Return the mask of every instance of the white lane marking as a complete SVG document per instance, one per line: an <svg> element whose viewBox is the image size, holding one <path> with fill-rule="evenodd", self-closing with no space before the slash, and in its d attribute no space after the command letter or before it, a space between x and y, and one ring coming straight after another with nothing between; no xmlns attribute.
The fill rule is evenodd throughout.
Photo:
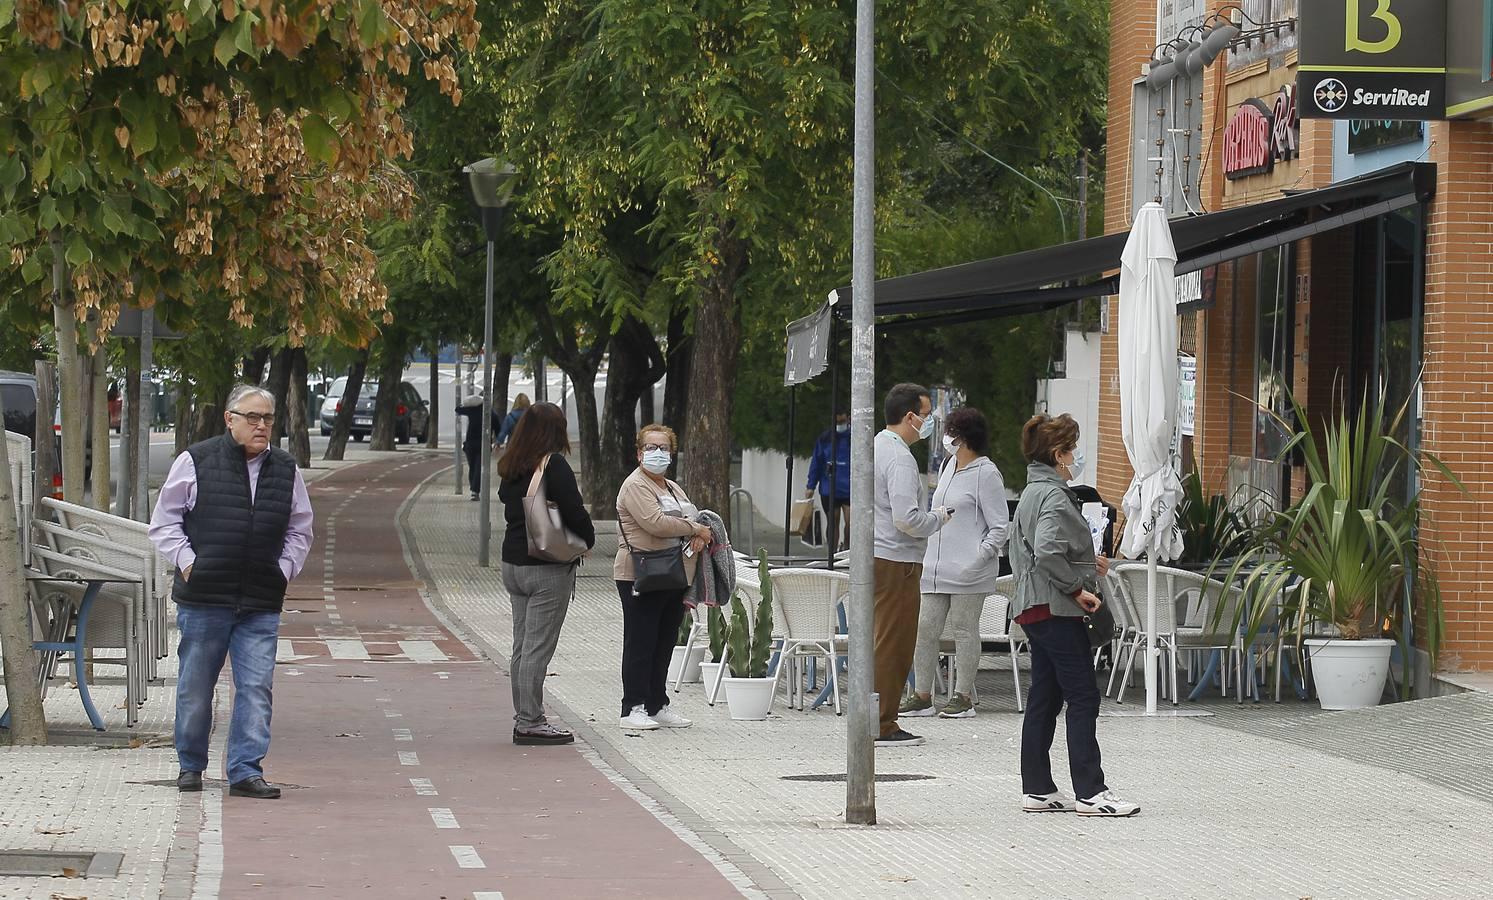
<svg viewBox="0 0 1493 900"><path fill-rule="evenodd" d="M401 766L419 766L420 762L417 753L412 751L398 751L398 756Z"/></svg>
<svg viewBox="0 0 1493 900"><path fill-rule="evenodd" d="M432 641L408 640L410 641L398 641L398 645L405 656L419 663L439 663L448 661L449 657Z"/></svg>
<svg viewBox="0 0 1493 900"><path fill-rule="evenodd" d="M290 661L296 659L293 649L292 642L288 639L278 639L276 650L276 661Z"/></svg>
<svg viewBox="0 0 1493 900"><path fill-rule="evenodd" d="M413 737L411 729L403 728L393 728L394 741L413 741Z"/></svg>
<svg viewBox="0 0 1493 900"><path fill-rule="evenodd" d="M473 846L467 845L453 845L449 848L459 867L465 869L469 868L474 869L487 868Z"/></svg>
<svg viewBox="0 0 1493 900"><path fill-rule="evenodd" d="M438 672L434 673L438 679L443 680L448 680L450 676L450 672Z"/></svg>
<svg viewBox="0 0 1493 900"><path fill-rule="evenodd" d="M438 792L430 779L420 778L410 778L409 782L419 796L438 796Z"/></svg>
<svg viewBox="0 0 1493 900"><path fill-rule="evenodd" d="M386 709L382 712L386 718L398 718L402 717L402 714L398 712L393 710Z"/></svg>
<svg viewBox="0 0 1493 900"><path fill-rule="evenodd" d="M480 891L473 893L473 900L504 900L504 895L498 891Z"/></svg>
<svg viewBox="0 0 1493 900"><path fill-rule="evenodd" d="M429 808L428 811L436 828L441 829L459 829L460 827L454 815L449 808Z"/></svg>
<svg viewBox="0 0 1493 900"><path fill-rule="evenodd" d="M370 657L365 645L361 640L349 640L327 639L326 643L333 659L350 660L358 660L369 661Z"/></svg>

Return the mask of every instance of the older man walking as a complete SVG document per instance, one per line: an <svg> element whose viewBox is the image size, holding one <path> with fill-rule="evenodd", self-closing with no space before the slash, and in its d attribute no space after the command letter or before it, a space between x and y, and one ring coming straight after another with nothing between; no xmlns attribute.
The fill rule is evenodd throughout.
<svg viewBox="0 0 1493 900"><path fill-rule="evenodd" d="M312 541L313 514L305 484L292 456L269 444L275 418L273 394L255 386L239 385L230 393L225 414L226 434L193 445L177 457L162 488L149 528L150 539L176 570L173 591L180 635L175 740L179 761L178 790L201 791L213 715L213 694L226 657L231 658L235 695L227 741L227 773L231 795L278 800L280 789L264 781L262 762L269 748L273 675L280 617L287 585L302 569Z"/></svg>

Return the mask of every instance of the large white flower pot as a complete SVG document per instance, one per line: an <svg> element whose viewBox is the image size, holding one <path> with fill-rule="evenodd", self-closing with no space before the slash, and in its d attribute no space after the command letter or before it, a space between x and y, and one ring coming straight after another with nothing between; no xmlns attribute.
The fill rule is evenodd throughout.
<svg viewBox="0 0 1493 900"><path fill-rule="evenodd" d="M689 648L687 659L685 646L674 646L672 653L671 660L667 675L666 685L672 686L678 679L681 666L684 670L683 683L695 683L700 681L701 677L700 665L706 653L707 648L700 646Z"/></svg>
<svg viewBox="0 0 1493 900"><path fill-rule="evenodd" d="M715 687L719 671L722 665L721 663L704 661L700 663L701 677L702 684L708 698L713 687Z"/></svg>
<svg viewBox="0 0 1493 900"><path fill-rule="evenodd" d="M766 719L770 710L775 679L771 678L744 678L724 677L723 684L731 717L735 720L761 720Z"/></svg>
<svg viewBox="0 0 1493 900"><path fill-rule="evenodd" d="M1326 710L1360 709L1378 705L1389 673L1390 655L1395 642L1390 639L1377 638L1358 640L1328 639L1309 639L1305 642L1321 707Z"/></svg>

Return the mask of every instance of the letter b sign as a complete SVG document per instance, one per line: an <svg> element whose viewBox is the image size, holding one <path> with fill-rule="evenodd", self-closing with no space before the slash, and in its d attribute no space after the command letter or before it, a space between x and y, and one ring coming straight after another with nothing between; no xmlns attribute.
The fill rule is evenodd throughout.
<svg viewBox="0 0 1493 900"><path fill-rule="evenodd" d="M1356 51L1373 54L1387 53L1399 45L1402 35L1401 21L1390 9L1391 0L1374 0L1376 7L1368 18L1384 24L1386 31L1385 36L1378 40L1366 40L1361 37L1362 18L1360 7L1361 0L1346 0L1345 47L1346 51Z"/></svg>

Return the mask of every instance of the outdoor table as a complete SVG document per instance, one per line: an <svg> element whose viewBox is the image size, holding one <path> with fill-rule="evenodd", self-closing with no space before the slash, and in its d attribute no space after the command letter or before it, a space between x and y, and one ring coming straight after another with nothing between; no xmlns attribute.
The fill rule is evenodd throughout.
<svg viewBox="0 0 1493 900"><path fill-rule="evenodd" d="M24 578L28 584L61 583L85 586L84 593L75 606L72 600L55 605L51 610L50 620L44 624L45 632L44 639L33 641L33 649L42 651L43 657L38 676L39 683L45 683L53 664L60 654L68 652L73 654L73 666L80 699L90 722L96 731L105 731L105 726L92 700L87 679L87 667L82 664L85 652L88 623L97 597L104 585L112 583L139 584L139 579L104 577L93 578L52 576L28 570ZM8 707L0 719L0 727L9 727L10 713ZM67 639L69 627L75 621L72 640Z"/></svg>
<svg viewBox="0 0 1493 900"><path fill-rule="evenodd" d="M1189 701L1197 701L1218 675L1221 664L1221 650L1215 649L1210 652L1208 660L1193 689L1188 696ZM1259 702L1264 685L1256 682L1253 676L1253 649L1246 649L1246 666L1251 674L1251 693L1255 702ZM1277 663L1287 666L1292 685L1301 700L1307 699L1304 684L1299 682L1294 672L1290 672L1290 663L1283 655ZM1213 570L1222 570L1226 571L1232 567L1233 560L1221 560ZM1254 601L1246 594L1244 601L1246 605L1246 618L1249 614L1248 606ZM1190 567L1206 576L1209 568ZM1248 577L1241 573L1237 580L1242 581ZM1287 585L1282 587L1282 592L1289 590L1291 585ZM1278 634L1280 625L1277 621L1276 628Z"/></svg>

